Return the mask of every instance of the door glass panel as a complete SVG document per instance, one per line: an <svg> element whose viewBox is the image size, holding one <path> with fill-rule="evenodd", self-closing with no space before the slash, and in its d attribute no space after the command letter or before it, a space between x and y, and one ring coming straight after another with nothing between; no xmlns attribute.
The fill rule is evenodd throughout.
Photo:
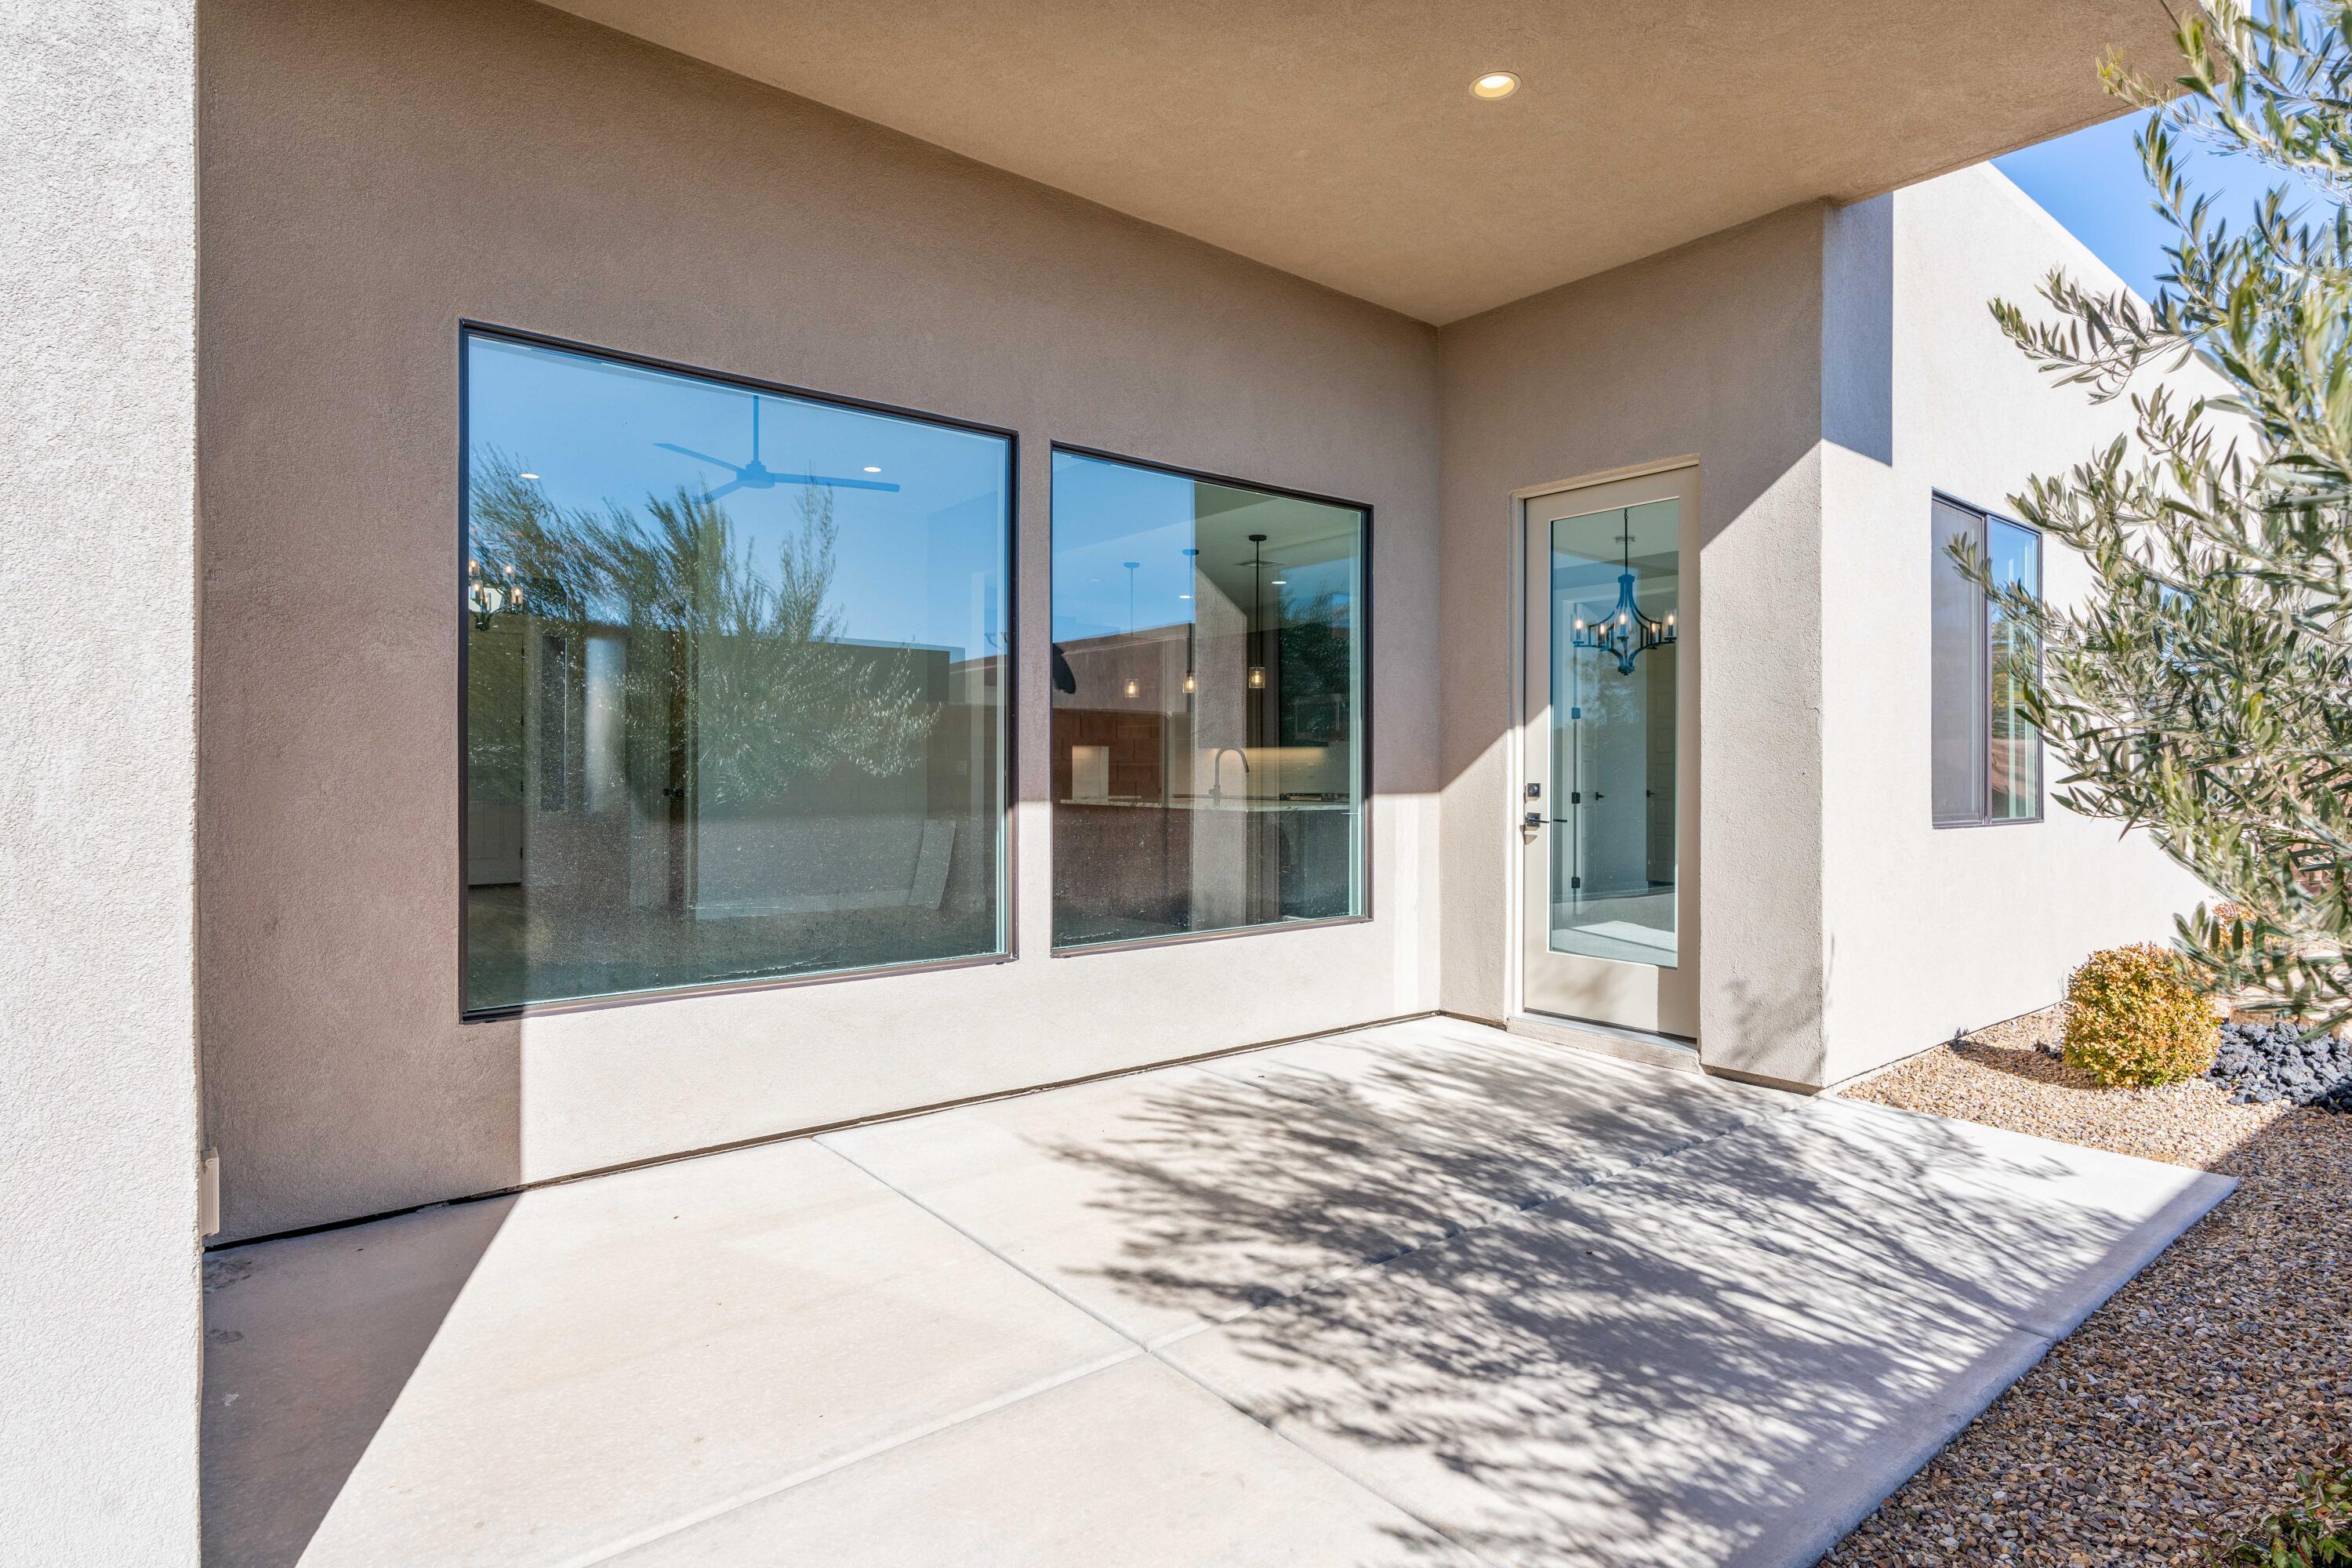
<svg viewBox="0 0 2352 1568"><path fill-rule="evenodd" d="M1553 799L1549 804L1549 947L1552 952L1672 967L1678 965L1676 806L1679 500L1669 499L1556 521L1550 526L1549 740Z"/></svg>

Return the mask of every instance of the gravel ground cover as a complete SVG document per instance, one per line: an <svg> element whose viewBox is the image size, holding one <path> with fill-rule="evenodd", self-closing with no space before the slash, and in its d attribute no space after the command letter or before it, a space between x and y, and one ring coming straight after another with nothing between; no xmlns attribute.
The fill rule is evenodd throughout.
<svg viewBox="0 0 2352 1568"><path fill-rule="evenodd" d="M1822 1561L1830 1568L2011 1563L2098 1568L2125 1564L2209 1564L2222 1543L2294 1496L2295 1472L2352 1445L2352 1118L2283 1103L2232 1103L2228 1089L2205 1079L2151 1090L2102 1089L2037 1048L2060 1037L2056 1008L1994 1026L1903 1064L1845 1092L1858 1098L2238 1175L2241 1188L2099 1310Z"/></svg>

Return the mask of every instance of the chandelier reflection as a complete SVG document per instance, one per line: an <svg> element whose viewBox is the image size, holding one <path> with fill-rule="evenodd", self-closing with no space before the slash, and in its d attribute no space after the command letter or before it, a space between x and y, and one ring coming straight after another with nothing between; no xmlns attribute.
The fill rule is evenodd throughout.
<svg viewBox="0 0 2352 1568"><path fill-rule="evenodd" d="M1634 594L1635 575L1630 563L1631 531L1630 519L1620 541L1624 546L1617 602L1605 619L1589 624L1580 614L1573 619L1571 644L1574 647L1595 649L1614 657L1619 673L1631 674L1640 654L1677 641L1675 612L1669 612L1662 621L1651 618L1640 608Z"/></svg>
<svg viewBox="0 0 2352 1568"><path fill-rule="evenodd" d="M467 602L473 613L477 630L488 631L494 616L501 611L519 612L524 608L524 591L510 563L504 567L503 576L486 575L479 559L470 557L467 563Z"/></svg>

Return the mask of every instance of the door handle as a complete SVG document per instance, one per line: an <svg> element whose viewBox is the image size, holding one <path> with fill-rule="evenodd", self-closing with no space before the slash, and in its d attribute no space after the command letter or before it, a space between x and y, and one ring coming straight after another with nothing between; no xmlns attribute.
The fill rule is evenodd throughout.
<svg viewBox="0 0 2352 1568"><path fill-rule="evenodd" d="M1531 811L1525 814L1522 824L1523 828L1533 829L1542 826L1546 820L1542 813L1536 811Z"/></svg>

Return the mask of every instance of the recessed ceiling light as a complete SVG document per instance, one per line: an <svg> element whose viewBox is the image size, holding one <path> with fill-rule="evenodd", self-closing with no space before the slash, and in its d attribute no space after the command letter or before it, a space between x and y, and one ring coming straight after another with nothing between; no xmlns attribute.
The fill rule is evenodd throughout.
<svg viewBox="0 0 2352 1568"><path fill-rule="evenodd" d="M879 474L882 470L880 467L868 465L865 467L863 471L871 474Z"/></svg>
<svg viewBox="0 0 2352 1568"><path fill-rule="evenodd" d="M517 478L526 480L538 480L541 477L538 473L526 471L519 471Z"/></svg>
<svg viewBox="0 0 2352 1568"><path fill-rule="evenodd" d="M1519 79L1514 74L1507 71L1497 71L1482 75L1472 83L1471 89L1475 96L1487 100L1498 100L1507 97L1517 90L1520 84Z"/></svg>

